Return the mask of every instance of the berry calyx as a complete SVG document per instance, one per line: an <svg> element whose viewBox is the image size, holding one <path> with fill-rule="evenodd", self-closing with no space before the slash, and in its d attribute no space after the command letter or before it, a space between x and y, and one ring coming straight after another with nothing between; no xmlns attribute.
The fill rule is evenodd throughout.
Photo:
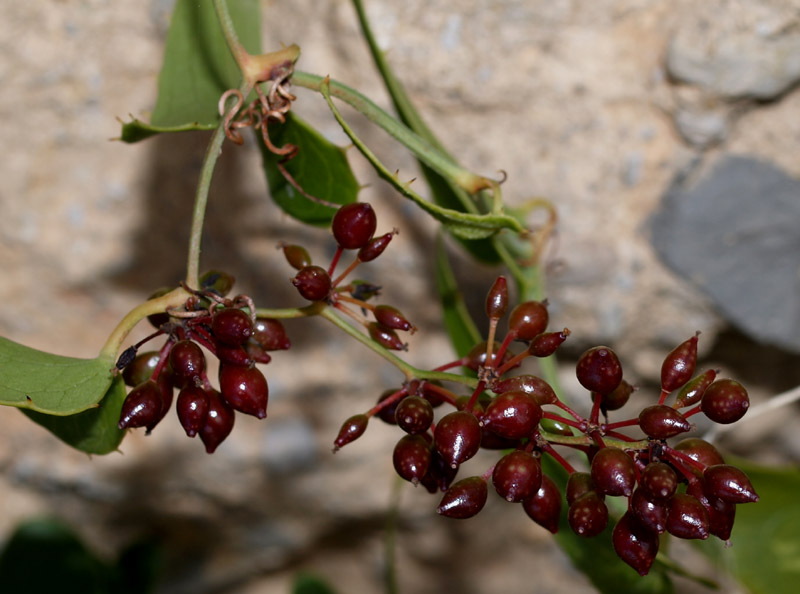
<svg viewBox="0 0 800 594"><path fill-rule="evenodd" d="M332 232L338 244L344 249L359 249L365 246L373 236L377 226L377 219L374 211L368 203L356 202L339 207L332 221Z"/></svg>

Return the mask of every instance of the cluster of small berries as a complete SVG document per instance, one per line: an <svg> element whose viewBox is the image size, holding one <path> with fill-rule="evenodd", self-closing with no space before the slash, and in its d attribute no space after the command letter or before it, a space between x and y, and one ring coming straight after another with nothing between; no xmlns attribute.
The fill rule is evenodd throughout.
<svg viewBox="0 0 800 594"><path fill-rule="evenodd" d="M658 550L659 536L664 531L681 538L730 537L736 505L759 500L746 474L727 464L711 444L693 437L671 446L667 440L693 429L689 417L702 412L715 423L732 423L742 417L750 404L746 390L733 379L717 379L713 369L694 376L697 358L697 335L689 339L668 354L662 365L661 394L656 404L645 406L636 418L610 423L607 415L627 403L635 388L623 379L622 366L613 350L603 346L591 348L580 357L576 367L577 378L593 399L588 420L565 404L546 381L532 374L505 376L527 357L548 357L570 335L569 329L548 333L547 302L531 301L519 304L510 312L507 332L502 342L494 342L495 332L509 305L505 278L499 277L487 295L486 310L490 323L488 340L479 344L465 356L432 371L463 367L477 374L477 385L472 394L460 397L436 381L414 379L382 395L374 408L346 419L334 442L334 452L362 435L373 415L405 431L393 450L393 465L399 476L432 492L444 492L437 512L451 518L472 518L487 502L489 480L503 500L519 503L530 518L555 534L564 511L569 526L579 536L592 537L604 531L610 522L606 496L627 497L629 510L615 523L613 541L617 555L642 575L647 574ZM506 450L496 463L482 474L455 480L461 465L482 450ZM559 485L542 472L541 456L547 454L570 473L565 490L566 510ZM578 471L554 446L581 451L587 458L588 471ZM618 429L637 426L644 436L631 437ZM437 418L434 409L444 404L456 409ZM509 347L517 340L526 346L519 354L513 354ZM667 397L678 391L673 405L665 404Z"/></svg>
<svg viewBox="0 0 800 594"><path fill-rule="evenodd" d="M199 435L208 453L212 453L232 431L236 411L262 419L267 416L268 385L263 373L254 365L271 361L270 351L289 349L290 343L283 326L278 320L256 317L254 305L245 295L230 299L224 298L233 286L233 278L225 273L211 272L202 277L201 286L181 309L149 317L157 331L123 353L117 365L123 372L123 379L132 389L124 400L118 425L121 429L145 427L148 433L164 418L172 405L174 389L179 390L176 405L178 420L189 437ZM201 346L219 359L218 391L207 378L206 356ZM163 334L168 337L160 350L138 353L139 348L146 342Z"/></svg>

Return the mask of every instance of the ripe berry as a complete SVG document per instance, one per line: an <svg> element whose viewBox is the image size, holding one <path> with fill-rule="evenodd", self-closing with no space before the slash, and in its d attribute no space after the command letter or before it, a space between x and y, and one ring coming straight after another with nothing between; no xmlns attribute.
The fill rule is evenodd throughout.
<svg viewBox="0 0 800 594"><path fill-rule="evenodd" d="M686 493L695 497L699 500L707 512L709 520L709 532L726 542L730 537L735 519L736 505L706 494L702 480L697 480L689 483Z"/></svg>
<svg viewBox="0 0 800 594"><path fill-rule="evenodd" d="M568 506L573 504L572 503L585 494L595 489L590 474L586 472L573 472L568 478L565 495Z"/></svg>
<svg viewBox="0 0 800 594"><path fill-rule="evenodd" d="M194 437L203 427L206 423L209 409L209 401L205 391L201 388L193 385L189 385L180 391L176 405L177 414L181 425L189 437Z"/></svg>
<svg viewBox="0 0 800 594"><path fill-rule="evenodd" d="M436 426L434 433L434 444L436 449L441 455L445 462L454 468L475 455L480 447L482 431L478 421L473 414L463 411L455 411L444 416Z"/></svg>
<svg viewBox="0 0 800 594"><path fill-rule="evenodd" d="M639 415L639 425L643 432L650 437L656 439L666 439L690 430L692 426L689 422L682 414L671 407L664 405L653 405L643 409Z"/></svg>
<svg viewBox="0 0 800 594"><path fill-rule="evenodd" d="M516 334L516 339L524 341L528 341L533 339L538 335L544 332L547 326L549 319L546 303L537 301L528 301L519 304L512 310L509 319L509 329Z"/></svg>
<svg viewBox="0 0 800 594"><path fill-rule="evenodd" d="M458 467L454 468L450 466L434 448L431 452L430 464L427 471L421 480L422 485L431 493L438 491L444 492L448 489L458 472ZM409 437L423 437L421 436L406 436Z"/></svg>
<svg viewBox="0 0 800 594"><path fill-rule="evenodd" d="M203 274L199 280L201 290L211 292L222 297L226 296L231 290L235 282L235 278L231 275L225 272L217 270L211 270Z"/></svg>
<svg viewBox="0 0 800 594"><path fill-rule="evenodd" d="M633 493L630 499L630 510L644 527L653 532L660 534L666 530L666 523L668 512L668 502L659 502L651 500L642 488L638 488Z"/></svg>
<svg viewBox="0 0 800 594"><path fill-rule="evenodd" d="M357 256L360 262L365 262L372 261L381 255L388 245L396 232L390 232L380 236L372 238L367 244L360 249Z"/></svg>
<svg viewBox="0 0 800 594"><path fill-rule="evenodd" d="M465 357L465 366L473 371L478 371L479 367L487 366L486 355L487 346L487 341L482 341L474 346ZM501 363L498 363L497 356L497 352L500 347L499 343L495 342L493 346L491 362L491 367L498 367ZM503 364L508 361L515 355L507 348L502 360Z"/></svg>
<svg viewBox="0 0 800 594"><path fill-rule="evenodd" d="M508 291L507 282L504 276L499 276L494 282L487 295L485 306L486 314L489 319L499 320L504 315L508 306Z"/></svg>
<svg viewBox="0 0 800 594"><path fill-rule="evenodd" d="M664 502L668 500L675 494L678 484L678 477L674 469L670 466L662 462L650 462L643 470L639 479L640 489L644 491L648 498L654 501Z"/></svg>
<svg viewBox="0 0 800 594"><path fill-rule="evenodd" d="M364 247L372 237L376 229L377 221L374 211L368 203L356 202L339 207L332 221L332 232L338 244L344 249L358 249Z"/></svg>
<svg viewBox="0 0 800 594"><path fill-rule="evenodd" d="M417 485L424 478L430 467L432 456L431 444L422 435L405 435L396 443L393 453L393 466L400 477Z"/></svg>
<svg viewBox="0 0 800 594"><path fill-rule="evenodd" d="M493 471L492 482L498 494L509 502L518 502L533 496L541 486L542 480L541 464L537 458L529 453L521 450L517 450L507 454L498 461Z"/></svg>
<svg viewBox="0 0 800 594"><path fill-rule="evenodd" d="M749 479L744 472L734 466L723 464L708 466L703 473L704 491L709 495L734 504L757 502L759 498Z"/></svg>
<svg viewBox="0 0 800 594"><path fill-rule="evenodd" d="M606 528L608 521L608 510L606 505L596 491L589 491L577 499L569 506L568 515L568 521L573 532L580 536L588 538L599 535Z"/></svg>
<svg viewBox="0 0 800 594"><path fill-rule="evenodd" d="M304 247L297 245L283 245L282 248L284 256L289 264L289 265L298 270L311 265L312 261L308 252Z"/></svg>
<svg viewBox="0 0 800 594"><path fill-rule="evenodd" d="M538 334L531 342L528 348L528 353L533 356L540 358L548 357L554 354L558 348L567 338L571 333L568 328L564 328L562 331L545 333Z"/></svg>
<svg viewBox="0 0 800 594"><path fill-rule="evenodd" d="M222 397L229 406L235 410L264 419L267 415L266 411L268 400L268 384L262 373L256 367L247 367L235 366L222 363L219 370L219 383Z"/></svg>
<svg viewBox="0 0 800 594"><path fill-rule="evenodd" d="M667 521L667 531L675 537L687 539L706 539L709 534L709 520L707 512L697 498L684 493L678 493L670 499Z"/></svg>
<svg viewBox="0 0 800 594"><path fill-rule="evenodd" d="M657 554L659 546L659 536L641 526L631 512L627 512L619 520L612 533L612 540L615 551L620 558L642 576L646 576Z"/></svg>
<svg viewBox="0 0 800 594"><path fill-rule="evenodd" d="M458 519L465 519L476 515L485 505L488 495L487 481L480 477L472 476L461 480L453 484L445 493L437 509L438 513L447 517Z"/></svg>
<svg viewBox="0 0 800 594"><path fill-rule="evenodd" d="M286 333L284 326L278 319L258 317L253 327L253 334L250 340L255 342L266 351L285 350L291 348L291 343Z"/></svg>
<svg viewBox="0 0 800 594"><path fill-rule="evenodd" d="M635 463L631 457L622 450L614 447L605 447L596 453L591 462L591 477L596 489L604 494L612 496L630 496L636 481Z"/></svg>
<svg viewBox="0 0 800 594"><path fill-rule="evenodd" d="M706 371L694 378L682 387L678 395L674 404L674 408L683 408L694 404L700 401L709 385L713 382L716 376L716 371L712 369Z"/></svg>
<svg viewBox="0 0 800 594"><path fill-rule="evenodd" d="M537 492L532 496L522 501L523 508L529 517L542 526L554 534L558 532L560 512L561 510L561 494L555 482L547 476L543 474L541 485Z"/></svg>
<svg viewBox="0 0 800 594"><path fill-rule="evenodd" d="M610 348L603 346L598 346L585 351L579 359L576 368L576 374L579 381L584 388L602 395L608 394L614 391L622 380L622 367L616 354Z"/></svg>
<svg viewBox="0 0 800 594"><path fill-rule="evenodd" d="M331 279L326 270L316 265L313 265L302 268L292 280L292 284L296 287L301 296L310 301L321 301L327 298L331 290Z"/></svg>
<svg viewBox="0 0 800 594"><path fill-rule="evenodd" d="M206 417L206 421L199 433L206 450L210 454L214 452L217 448L227 437L231 432L234 425L235 416L234 412L225 402L217 391L213 390L207 390L206 394L208 401L208 412Z"/></svg>
<svg viewBox="0 0 800 594"><path fill-rule="evenodd" d="M673 449L685 454L703 466L710 466L724 463L724 459L717 449L711 443L699 438L687 438L676 444ZM699 475L701 472L693 467L687 467L693 472Z"/></svg>
<svg viewBox="0 0 800 594"><path fill-rule="evenodd" d="M511 391L497 395L487 407L482 419L482 424L491 431L502 437L509 439L519 439L530 436L537 427L543 415L541 407L531 395L521 391Z"/></svg>
<svg viewBox="0 0 800 594"><path fill-rule="evenodd" d="M396 330L408 331L413 328L412 324L406 319L398 309L388 305L377 305L374 310L373 313L378 323L384 327Z"/></svg>
<svg viewBox="0 0 800 594"><path fill-rule="evenodd" d="M602 396L601 405L601 409L605 412L618 410L624 406L628 401L631 395L635 390L636 388L623 379L619 385L610 393Z"/></svg>
<svg viewBox="0 0 800 594"><path fill-rule="evenodd" d="M386 405L375 413L376 416L389 425L395 425L397 424L395 416L397 406L399 405L400 400L396 400L388 405ZM388 389L383 392L378 399L376 403L380 403L396 393L397 390L393 389ZM402 399L405 396L401 396Z"/></svg>
<svg viewBox="0 0 800 594"><path fill-rule="evenodd" d="M150 426L161 418L163 403L162 390L155 381L148 380L133 389L124 400L118 424L119 429L123 429Z"/></svg>
<svg viewBox="0 0 800 594"><path fill-rule="evenodd" d="M494 384L493 391L498 394L514 391L521 391L526 393L533 397L540 406L547 404L554 404L558 399L553 389L545 380L533 375L521 375L499 381Z"/></svg>
<svg viewBox="0 0 800 594"><path fill-rule="evenodd" d="M395 412L395 419L399 427L410 434L416 434L425 433L431 426L434 417L433 408L430 403L423 398L416 396L408 396L399 403Z"/></svg>
<svg viewBox="0 0 800 594"><path fill-rule="evenodd" d="M667 392L671 392L679 388L688 382L694 373L697 359L697 349L698 337L695 335L678 346L666 356L662 365L661 372L661 386L663 391Z"/></svg>
<svg viewBox="0 0 800 594"><path fill-rule="evenodd" d="M242 310L234 308L228 308L215 311L212 318L211 330L215 340L220 343L231 346L239 346L243 344L253 335L254 325L250 316Z"/></svg>
<svg viewBox="0 0 800 594"><path fill-rule="evenodd" d="M201 378L205 370L206 361L204 353L196 343L188 340L183 340L176 343L169 352L169 362L173 375L178 386L183 386L191 384L197 379Z"/></svg>
<svg viewBox="0 0 800 594"><path fill-rule="evenodd" d="M385 348L391 350L407 350L408 345L402 341L394 330L383 326L377 322L370 322L367 326L367 328L371 338L376 342Z"/></svg>
<svg viewBox="0 0 800 594"><path fill-rule="evenodd" d="M156 351L140 353L124 368L123 374L123 378L126 385L134 387L150 379L159 361L159 353Z"/></svg>
<svg viewBox="0 0 800 594"><path fill-rule="evenodd" d="M247 367L252 365L255 361L251 354L255 354L259 357L259 362L268 362L272 359L265 352L247 348L241 345L233 346L222 344L218 344L216 350L217 357L221 363L237 366ZM258 344L254 347L258 350Z"/></svg>
<svg viewBox="0 0 800 594"><path fill-rule="evenodd" d="M367 427L369 418L364 414L357 414L348 418L341 427L334 441L334 446L333 451L335 452L342 447L360 437L365 431Z"/></svg>
<svg viewBox="0 0 800 594"><path fill-rule="evenodd" d="M708 418L717 423L724 424L734 423L744 416L749 407L749 397L747 392L741 384L731 379L722 379L714 382L707 388L700 403L702 411Z"/></svg>

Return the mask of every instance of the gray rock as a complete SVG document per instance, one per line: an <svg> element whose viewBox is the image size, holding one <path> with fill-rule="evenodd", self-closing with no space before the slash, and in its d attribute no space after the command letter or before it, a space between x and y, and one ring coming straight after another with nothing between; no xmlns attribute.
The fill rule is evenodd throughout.
<svg viewBox="0 0 800 594"><path fill-rule="evenodd" d="M800 196L800 181L790 177L773 165L744 156L726 156L711 171L694 175L694 170L676 178L651 221L653 245L669 266L698 285L708 294L731 323L756 340L800 353Z"/></svg>
<svg viewBox="0 0 800 594"><path fill-rule="evenodd" d="M796 16L781 13L778 8L757 2L742 2L741 10L727 10L727 3L711 2L699 4L695 13L688 17L670 41L667 57L667 68L671 76L679 80L705 87L721 96L730 98L749 97L760 99L771 99L781 94L800 80L800 32L791 25Z"/></svg>

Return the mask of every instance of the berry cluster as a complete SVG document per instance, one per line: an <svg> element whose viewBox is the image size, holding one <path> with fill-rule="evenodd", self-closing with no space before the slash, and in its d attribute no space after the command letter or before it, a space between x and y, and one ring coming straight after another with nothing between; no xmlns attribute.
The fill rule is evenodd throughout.
<svg viewBox="0 0 800 594"><path fill-rule="evenodd" d="M179 390L176 405L178 420L189 437L199 435L208 453L212 453L232 431L236 411L262 419L267 417L268 385L263 373L254 365L271 361L270 351L289 349L290 342L279 320L256 317L254 305L247 296L225 299L233 284L233 278L222 272L209 272L201 278L201 288L190 297L182 308L149 317L157 331L123 352L116 367L123 370L124 382L133 388L124 401L118 425L121 429L145 427L148 434L164 418L171 406L175 389ZM206 374L206 356L201 346L219 359L218 389L213 387ZM168 336L160 350L138 353L139 348L148 341L162 335Z"/></svg>
<svg viewBox="0 0 800 594"><path fill-rule="evenodd" d="M569 329L548 333L547 302L523 302L510 311L507 334L500 343L493 341L499 324L509 305L505 278L499 277L487 295L486 312L490 321L488 340L477 345L464 357L433 369L435 373L462 366L477 375L477 385L470 396L458 396L437 381L412 378L398 389L386 391L372 409L346 419L334 442L334 452L362 435L373 415L405 431L393 450L393 465L400 478L422 485L431 493L444 492L437 511L446 517L463 519L476 515L487 502L489 481L504 500L519 503L530 518L553 533L557 532L565 501L568 527L582 537L593 537L604 531L610 522L605 497L626 497L628 508L613 529L613 545L618 556L642 575L647 574L658 550L660 534L666 532L683 539L705 539L710 535L729 540L737 504L758 501L758 496L744 472L726 463L712 444L692 437L672 445L667 441L694 428L688 418L701 412L716 423L732 423L742 417L750 404L746 390L733 379L717 379L714 369L695 375L698 336L691 337L667 355L662 365L660 398L630 419L610 423L607 416L627 403L635 389L624 380L621 363L613 350L603 345L589 349L577 360L576 373L580 384L589 391L593 407L587 419L566 405L546 381L532 374L506 376L526 358L551 356L570 334ZM496 463L481 474L456 480L460 467L481 449L505 451ZM569 472L564 497L555 481L542 472L541 455L548 455ZM577 470L554 446L582 452L587 460L586 470ZM633 438L619 429L636 426L644 434ZM509 349L515 341L524 343L524 350L515 355ZM447 404L455 410L437 416L434 409ZM672 406L665 403L677 391Z"/></svg>

